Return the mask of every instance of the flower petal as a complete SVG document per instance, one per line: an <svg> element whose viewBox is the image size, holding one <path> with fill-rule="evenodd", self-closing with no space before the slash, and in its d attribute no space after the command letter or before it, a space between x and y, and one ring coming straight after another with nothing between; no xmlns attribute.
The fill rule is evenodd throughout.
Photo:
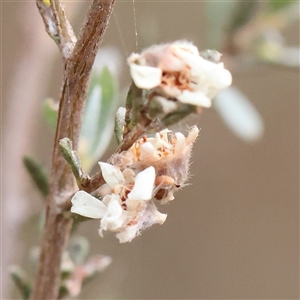
<svg viewBox="0 0 300 300"><path fill-rule="evenodd" d="M128 199L131 200L150 200L152 197L154 183L155 177L155 171L154 167L151 166L136 175L135 182L133 189L128 195Z"/></svg>
<svg viewBox="0 0 300 300"><path fill-rule="evenodd" d="M176 138L175 151L175 153L182 153L182 152L186 146L186 140L185 136L181 133L180 132L176 132L175 134Z"/></svg>
<svg viewBox="0 0 300 300"><path fill-rule="evenodd" d="M227 70L223 68L223 64L221 63L219 63L217 68L216 69L212 71L210 75L213 86L217 89L222 89L226 88L230 86L232 82L232 77L231 73Z"/></svg>
<svg viewBox="0 0 300 300"><path fill-rule="evenodd" d="M131 63L130 66L130 70L131 76L136 86L143 89L149 89L153 88L157 86L161 83L162 70L158 68L147 66L136 65L135 63Z"/></svg>
<svg viewBox="0 0 300 300"><path fill-rule="evenodd" d="M108 205L107 213L105 215L102 219L100 224L100 228L99 232L101 236L102 235L102 231L105 230L109 230L114 231L119 229L122 227L124 220L123 214L123 210L120 204L120 199L119 195L113 194L112 193L111 198L111 199Z"/></svg>
<svg viewBox="0 0 300 300"><path fill-rule="evenodd" d="M135 225L127 226L125 229L117 234L116 235L116 236L119 240L120 243L130 242L139 232L139 229L137 224Z"/></svg>
<svg viewBox="0 0 300 300"><path fill-rule="evenodd" d="M78 191L73 197L71 200L72 203L71 212L74 213L87 217L92 218L98 219L102 218L107 211L107 206L106 206L98 199L83 191Z"/></svg>
<svg viewBox="0 0 300 300"><path fill-rule="evenodd" d="M107 184L113 189L118 185L123 184L124 184L125 180L123 175L119 168L113 166L107 163L99 162L100 168L101 168L103 177Z"/></svg>
<svg viewBox="0 0 300 300"><path fill-rule="evenodd" d="M157 209L154 213L153 217L154 223L162 225L165 221L167 217L167 214L160 213Z"/></svg>
<svg viewBox="0 0 300 300"><path fill-rule="evenodd" d="M180 102L198 106L206 107L210 107L211 105L211 100L201 92L191 92L187 90L184 90L181 94L181 95L176 98L180 101Z"/></svg>

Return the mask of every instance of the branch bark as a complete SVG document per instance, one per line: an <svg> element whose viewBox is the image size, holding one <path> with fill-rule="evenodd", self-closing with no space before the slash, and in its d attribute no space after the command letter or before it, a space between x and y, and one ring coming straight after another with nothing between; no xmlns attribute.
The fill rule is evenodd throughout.
<svg viewBox="0 0 300 300"><path fill-rule="evenodd" d="M70 200L70 196L77 190L76 182L70 167L61 154L58 143L61 138L68 137L73 141L74 150L78 147L78 142L82 121L82 116L87 94L87 89L92 66L97 52L98 47L108 23L114 4L114 0L93 0L78 40L73 48L72 44L75 40L71 27L65 16L64 11L59 0L37 0L37 4L44 21L48 33L49 25L53 25L55 30L58 34L58 39L55 39L64 59L64 65L65 69L63 85L60 100L60 105L52 158L52 166L50 182L50 193L47 200L46 220L42 242L38 273L33 293L31 298L36 300L45 299L57 299L59 290L60 270L61 258L68 239L72 223L69 213L63 209Z"/></svg>

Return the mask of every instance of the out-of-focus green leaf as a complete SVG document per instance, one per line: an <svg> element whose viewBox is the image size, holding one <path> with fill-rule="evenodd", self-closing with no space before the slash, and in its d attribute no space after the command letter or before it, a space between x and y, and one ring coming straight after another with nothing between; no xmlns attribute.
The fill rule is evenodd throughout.
<svg viewBox="0 0 300 300"><path fill-rule="evenodd" d="M38 163L31 157L27 156L24 156L23 159L24 166L25 166L27 171L39 190L45 198L48 195L49 191L49 187L48 178L46 173L42 166Z"/></svg>
<svg viewBox="0 0 300 300"><path fill-rule="evenodd" d="M241 0L236 3L236 7L234 8L230 17L230 20L228 28L229 34L232 35L239 29L248 23L251 19L257 10L259 3L260 2L254 1L245 1Z"/></svg>
<svg viewBox="0 0 300 300"><path fill-rule="evenodd" d="M48 98L44 101L43 108L43 113L45 118L47 122L50 126L51 128L55 129L56 127L57 120L58 116L58 103L55 103L53 99L52 98Z"/></svg>
<svg viewBox="0 0 300 300"><path fill-rule="evenodd" d="M281 9L284 8L292 3L295 3L295 0L269 0L269 2L268 3L271 10L276 11Z"/></svg>
<svg viewBox="0 0 300 300"><path fill-rule="evenodd" d="M233 87L226 88L228 89L220 91L214 99L213 104L215 108L229 129L242 139L247 142L254 142L258 140L262 137L264 130L264 126L263 121L259 113L245 95L238 89Z"/></svg>
<svg viewBox="0 0 300 300"><path fill-rule="evenodd" d="M236 0L231 1L204 1L205 9L205 14L207 26L206 35L207 33L207 47L214 49L220 49L220 44L222 43L222 39L224 32L225 27L229 22L229 17L232 13L236 5Z"/></svg>
<svg viewBox="0 0 300 300"><path fill-rule="evenodd" d="M88 172L105 151L110 141L113 134L114 122L114 115L117 105L116 97L117 93L117 88L116 79L111 74L108 68L104 67L101 72L95 70L92 76L83 123L80 139L79 149L78 151L84 171Z"/></svg>
<svg viewBox="0 0 300 300"><path fill-rule="evenodd" d="M19 290L22 296L22 299L26 300L29 299L31 292L31 285L28 279L28 277L24 270L22 269L18 266L14 265L9 268L9 272L12 279L15 284Z"/></svg>

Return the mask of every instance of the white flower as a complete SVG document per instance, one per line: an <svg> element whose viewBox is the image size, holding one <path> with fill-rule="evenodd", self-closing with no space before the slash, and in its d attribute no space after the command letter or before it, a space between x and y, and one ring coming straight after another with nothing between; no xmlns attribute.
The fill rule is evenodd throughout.
<svg viewBox="0 0 300 300"><path fill-rule="evenodd" d="M111 189L112 193L104 197L102 201L83 191L77 192L71 200L72 204L71 212L92 218L97 218L101 219L99 233L102 236L103 231L110 231L117 232L117 237L120 242L129 242L144 229L156 223L161 224L165 221L166 215L157 211L152 199L155 177L155 169L151 166L140 172L136 176L132 169L126 169L122 172L119 168L109 164L100 162L100 165L104 179Z"/></svg>
<svg viewBox="0 0 300 300"><path fill-rule="evenodd" d="M140 54L133 53L128 59L131 76L136 86L143 89L152 89L159 93L166 98L174 98L183 103L199 106L207 107L211 106L211 100L217 93L220 89L224 89L231 85L232 79L230 72L224 68L223 63L210 61L200 56L197 47L185 41L178 41L171 44L157 45L149 48L145 50Z"/></svg>
<svg viewBox="0 0 300 300"><path fill-rule="evenodd" d="M188 136L186 137L180 132L173 133L171 130L165 129L158 133L156 133L154 137L144 137L136 141L129 150L113 155L111 159L112 163L122 169L131 168L138 170L142 170L152 166L155 168L156 174L154 194L155 199L160 200L164 203L174 199L173 192L184 184L188 177L189 167L189 161L193 144L198 136L199 129L195 126L190 129Z"/></svg>

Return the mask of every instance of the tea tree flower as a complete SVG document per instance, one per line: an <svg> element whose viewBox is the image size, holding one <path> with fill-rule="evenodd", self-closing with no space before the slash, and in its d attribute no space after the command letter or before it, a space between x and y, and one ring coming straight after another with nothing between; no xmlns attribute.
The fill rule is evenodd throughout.
<svg viewBox="0 0 300 300"><path fill-rule="evenodd" d="M140 54L133 53L128 59L132 79L137 87L143 89L147 89L164 97L170 100L174 99L182 103L189 104L196 106L211 107L211 100L219 90L226 88L231 84L232 78L230 72L224 68L223 63L210 61L199 55L197 47L190 43L185 41L178 41L173 43L153 46L145 50Z"/></svg>
<svg viewBox="0 0 300 300"><path fill-rule="evenodd" d="M151 201L154 187L155 175L155 168L149 167L135 175L132 169L126 169L122 172L118 167L105 163L100 163L103 176L106 182L111 189L111 194L105 195L102 201L83 191L77 192L71 200L72 204L71 212L87 217L101 219L99 233L102 237L103 231L110 231L117 232L117 237L120 242L129 242L143 230L156 223L161 224L165 221L167 215L158 212L152 200Z"/></svg>
<svg viewBox="0 0 300 300"><path fill-rule="evenodd" d="M188 177L189 171L189 164L192 147L198 135L199 130L196 126L192 126L186 138L182 133L178 132L173 133L171 130L165 129L158 133L156 133L154 137L149 137L145 136L135 142L129 150L113 155L111 159L112 164L122 169L129 168L139 171L151 166L155 168L156 174L154 196L157 200L160 200L164 203L174 199L173 192L184 185Z"/></svg>
<svg viewBox="0 0 300 300"><path fill-rule="evenodd" d="M102 237L104 231L111 231L117 233L116 237L122 242L129 242L143 230L155 224L163 224L166 218L166 214L160 213L157 209L154 201L159 200L162 204L174 199L173 193L184 184L188 177L189 167L189 161L193 144L197 137L199 130L195 125L190 130L186 138L181 132L173 132L167 129L163 130L152 137L145 136L135 142L129 150L113 155L110 161L111 164L100 162L103 177L109 189L104 196L102 201L83 191L77 192L71 200L72 204L71 212L87 217L101 219L99 233Z"/></svg>

